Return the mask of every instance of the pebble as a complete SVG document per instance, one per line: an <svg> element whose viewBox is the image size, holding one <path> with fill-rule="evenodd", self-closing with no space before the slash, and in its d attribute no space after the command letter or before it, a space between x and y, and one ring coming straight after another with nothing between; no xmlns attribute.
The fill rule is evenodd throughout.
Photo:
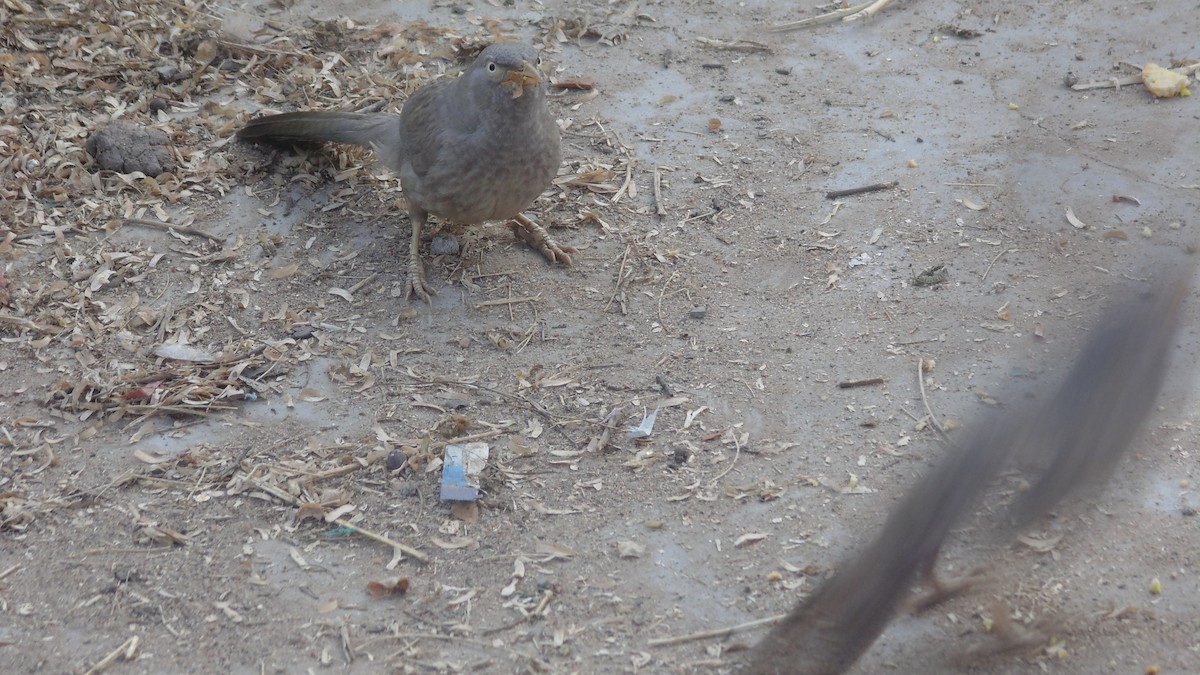
<svg viewBox="0 0 1200 675"><path fill-rule="evenodd" d="M438 235L433 238L430 244L430 253L435 256L442 255L455 255L460 251L459 243L455 237L447 235Z"/></svg>

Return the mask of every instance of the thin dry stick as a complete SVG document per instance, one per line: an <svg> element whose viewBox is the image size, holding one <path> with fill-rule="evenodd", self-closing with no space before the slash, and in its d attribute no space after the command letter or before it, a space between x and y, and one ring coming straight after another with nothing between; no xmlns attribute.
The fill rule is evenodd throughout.
<svg viewBox="0 0 1200 675"><path fill-rule="evenodd" d="M375 532L362 528L343 519L339 518L331 522L356 532L378 542L392 547L419 561L427 564L430 560L429 556L413 548L390 539ZM244 481L292 506L299 507L300 503L298 499L288 493L266 484L248 475Z"/></svg>
<svg viewBox="0 0 1200 675"><path fill-rule="evenodd" d="M662 303L665 296L665 292L678 273L677 271L673 271L672 274L662 288L657 301L657 314L660 325L665 332L670 332L662 314Z"/></svg>
<svg viewBox="0 0 1200 675"><path fill-rule="evenodd" d="M656 166L654 172L653 190L655 199L656 209L656 214L662 216L667 214L663 201L661 187L662 167Z"/></svg>
<svg viewBox="0 0 1200 675"><path fill-rule="evenodd" d="M870 5L859 12L843 18L843 22L850 22L864 19L871 18L893 2L893 0L875 0Z"/></svg>
<svg viewBox="0 0 1200 675"><path fill-rule="evenodd" d="M949 442L948 434L946 433L937 420L932 411L926 395L923 377L923 365L924 359L918 357L918 379L922 402L926 411L931 424L944 440Z"/></svg>
<svg viewBox="0 0 1200 675"><path fill-rule="evenodd" d="M876 377L859 380L849 381L842 381L837 383L837 387L844 389L875 385L884 383L885 379L881 377Z"/></svg>
<svg viewBox="0 0 1200 675"><path fill-rule="evenodd" d="M380 543L390 546L424 563L430 562L430 557L422 552L408 546L395 541L372 531L362 528L343 519L339 518L331 522L354 531Z"/></svg>
<svg viewBox="0 0 1200 675"><path fill-rule="evenodd" d="M111 652L88 670L84 675L95 675L106 669L123 656L125 660L131 660L135 654L139 641L138 636L133 636L128 639L120 646Z"/></svg>
<svg viewBox="0 0 1200 675"><path fill-rule="evenodd" d="M373 281L379 277L380 273L376 272L355 284L346 290L351 294L355 293L367 284Z"/></svg>
<svg viewBox="0 0 1200 675"><path fill-rule="evenodd" d="M1122 78L1113 78L1103 81L1095 81L1084 83L1079 83L1072 85L1071 89L1077 91L1083 91L1102 88L1115 88L1119 89L1122 86L1132 86L1143 83L1143 79L1140 73L1139 74ZM1171 69L1172 71L1182 75L1188 75L1200 69L1200 64L1193 64L1182 68Z"/></svg>
<svg viewBox="0 0 1200 675"><path fill-rule="evenodd" d="M788 614L779 614L773 616L736 625L725 628L715 629L669 638L662 638L649 640L647 645L652 647L665 646L712 638L722 638L735 633L765 625L771 625L785 618Z"/></svg>
<svg viewBox="0 0 1200 675"><path fill-rule="evenodd" d="M425 639L447 641L471 645L482 648L499 650L521 658L527 658L527 656L505 646L489 641L476 640L457 635L444 635L429 633L398 633L365 641L358 645L358 651L363 652L369 647L379 643L396 640L420 640Z"/></svg>
<svg viewBox="0 0 1200 675"><path fill-rule="evenodd" d="M1009 252L1014 251L1018 249L1013 248L1009 248L1003 250L994 257L989 264L985 270L981 278L981 282L985 280L993 267L1000 257L1004 255Z"/></svg>
<svg viewBox="0 0 1200 675"><path fill-rule="evenodd" d="M618 272L618 276L612 293L608 302L605 306L603 311L606 313L611 306L619 292L621 287L621 283L623 280L627 262L630 252L631 246L627 245L621 260Z"/></svg>
<svg viewBox="0 0 1200 675"><path fill-rule="evenodd" d="M223 240L219 237L189 226L173 225L173 224L136 218L126 218L121 220L125 224L138 225L166 231L173 231L182 234L198 236L206 238L215 243L221 243Z"/></svg>
<svg viewBox="0 0 1200 675"><path fill-rule="evenodd" d="M735 444L735 456L728 467L710 481L710 488L715 488L718 481L730 472L734 468L740 454L740 445L735 432L731 431Z"/></svg>
<svg viewBox="0 0 1200 675"><path fill-rule="evenodd" d="M767 27L768 32L783 32L830 23L854 14L871 6L874 2L872 1L841 9L814 17Z"/></svg>
<svg viewBox="0 0 1200 675"><path fill-rule="evenodd" d="M410 368L407 374L414 379L429 384L450 384L468 387L490 392L500 396L523 402L551 422L552 428L565 438L574 449L578 444L561 428L562 424L556 416L537 403L522 395L510 393L470 382L445 378L431 378L419 376Z"/></svg>
<svg viewBox="0 0 1200 675"><path fill-rule="evenodd" d="M636 162L636 160L632 158L626 158L626 173L624 183L611 200L613 204L618 203L629 190L632 183L632 178L633 168Z"/></svg>
<svg viewBox="0 0 1200 675"><path fill-rule="evenodd" d="M458 437L442 441L435 441L430 443L430 449L438 449L450 445L483 440L499 436L508 432L505 430L489 430L489 431Z"/></svg>
<svg viewBox="0 0 1200 675"><path fill-rule="evenodd" d="M41 326L27 319L10 315L5 313L0 313L0 324L7 324L44 333L51 333L56 332L52 329Z"/></svg>
<svg viewBox="0 0 1200 675"><path fill-rule="evenodd" d="M892 182L880 183L826 192L825 197L828 199L835 199L846 196L890 189L898 186L900 181L890 181Z"/></svg>
<svg viewBox="0 0 1200 675"><path fill-rule="evenodd" d="M619 405L612 410L600 423L602 429L601 433L590 440L586 449L588 451L595 451L602 450L608 445L611 433L624 407L623 405Z"/></svg>
<svg viewBox="0 0 1200 675"><path fill-rule="evenodd" d="M529 302L536 302L540 300L540 294L536 296L526 296L485 301L476 304L474 309L481 309L485 307L496 306L510 305Z"/></svg>
<svg viewBox="0 0 1200 675"><path fill-rule="evenodd" d="M356 461L336 468L314 474L309 479L313 481L322 480L329 478L342 476L368 467L376 463L388 455L388 451L382 450L378 450L368 454L366 458L361 462Z"/></svg>

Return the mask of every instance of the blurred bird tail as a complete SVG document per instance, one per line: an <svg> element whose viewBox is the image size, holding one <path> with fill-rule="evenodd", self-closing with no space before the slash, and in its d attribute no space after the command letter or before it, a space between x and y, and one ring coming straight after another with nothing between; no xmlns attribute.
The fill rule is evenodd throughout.
<svg viewBox="0 0 1200 675"><path fill-rule="evenodd" d="M399 131L399 116L383 113L364 113L321 111L306 111L272 115L252 120L236 133L239 138L252 141L280 144L308 141L318 141L353 144L369 147L375 150L385 164L396 168L400 154Z"/></svg>

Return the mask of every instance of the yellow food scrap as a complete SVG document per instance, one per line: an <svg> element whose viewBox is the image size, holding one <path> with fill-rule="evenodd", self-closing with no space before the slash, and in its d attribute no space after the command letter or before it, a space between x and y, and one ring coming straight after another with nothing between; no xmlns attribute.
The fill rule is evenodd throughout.
<svg viewBox="0 0 1200 675"><path fill-rule="evenodd" d="M1142 81L1149 91L1156 97L1165 98L1179 95L1186 96L1190 95L1187 89L1188 77L1153 63L1149 63L1142 69Z"/></svg>
<svg viewBox="0 0 1200 675"><path fill-rule="evenodd" d="M1162 589L1161 581L1157 578L1153 578L1150 585L1150 592L1155 595L1161 594Z"/></svg>

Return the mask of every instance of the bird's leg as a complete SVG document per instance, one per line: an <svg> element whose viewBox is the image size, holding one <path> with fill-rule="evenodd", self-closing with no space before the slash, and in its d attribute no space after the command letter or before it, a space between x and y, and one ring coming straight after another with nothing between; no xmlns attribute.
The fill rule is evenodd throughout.
<svg viewBox="0 0 1200 675"><path fill-rule="evenodd" d="M410 253L407 276L406 301L414 295L432 305L430 294L436 294L436 290L429 286L425 278L424 271L420 255L420 244L422 227L427 217L425 213L410 211L410 218L412 226L410 246Z"/></svg>
<svg viewBox="0 0 1200 675"><path fill-rule="evenodd" d="M981 582L985 576L985 569L981 567L973 570L966 575L949 578L940 578L936 570L936 563L937 557L935 553L922 565L922 582L931 590L910 600L907 607L908 611L912 613L918 613L943 602L971 588Z"/></svg>
<svg viewBox="0 0 1200 675"><path fill-rule="evenodd" d="M1010 615L1008 603L1001 599L995 599L991 605L992 623L991 632L1000 643L990 648L975 649L975 653L999 653L1031 647L1047 641L1047 637L1037 625L1031 628L1014 621Z"/></svg>
<svg viewBox="0 0 1200 675"><path fill-rule="evenodd" d="M514 234L520 239L539 252L551 262L561 262L569 266L572 262L569 254L579 252L573 247L559 244L549 233L546 229L523 214L518 214L511 223Z"/></svg>

